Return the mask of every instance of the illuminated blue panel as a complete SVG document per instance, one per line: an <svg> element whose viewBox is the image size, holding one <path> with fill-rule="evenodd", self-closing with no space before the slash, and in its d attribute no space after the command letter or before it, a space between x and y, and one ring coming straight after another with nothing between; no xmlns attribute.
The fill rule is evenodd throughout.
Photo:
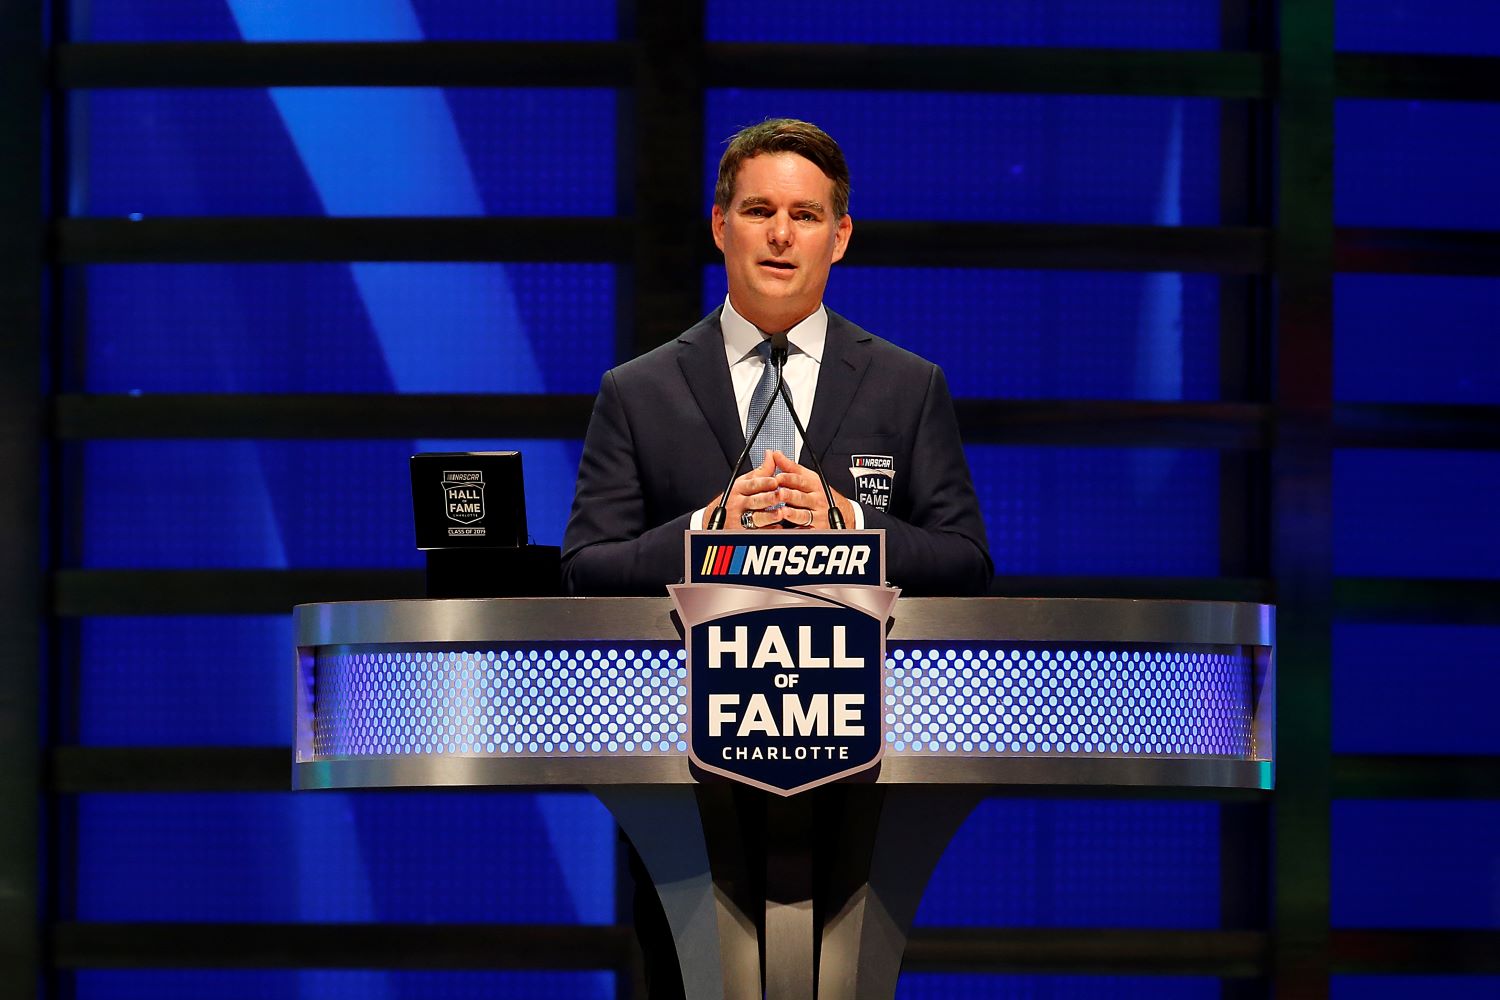
<svg viewBox="0 0 1500 1000"><path fill-rule="evenodd" d="M905 973L899 978L895 1000L1136 1000L1218 1000L1220 994L1219 980L1196 977L1040 976L1008 976L973 974Z"/></svg>
<svg viewBox="0 0 1500 1000"><path fill-rule="evenodd" d="M86 390L92 392L248 393L509 392L594 393L601 373L614 363L614 266L605 264L384 263L380 264L136 264L88 266Z"/></svg>
<svg viewBox="0 0 1500 1000"><path fill-rule="evenodd" d="M1038 800L995 798L982 802L950 844L923 897L916 921L919 926L1016 926L1212 928L1219 925L1219 842L1217 805L1209 803Z"/></svg>
<svg viewBox="0 0 1500 1000"><path fill-rule="evenodd" d="M884 681L884 719L887 747L898 753L980 752L1189 754L1249 757L1252 753L1250 662L1243 652L1158 649L1107 650L1085 647L1026 647L1011 645L921 648L901 648L893 643Z"/></svg>
<svg viewBox="0 0 1500 1000"><path fill-rule="evenodd" d="M1333 975L1331 979L1330 997L1334 1000L1491 1000L1500 994L1500 977L1472 975L1427 975L1423 976L1401 975Z"/></svg>
<svg viewBox="0 0 1500 1000"><path fill-rule="evenodd" d="M385 566L419 566L412 525L409 456L415 452L518 449L523 453L529 531L537 544L559 545L572 496L581 444L576 441L95 441L84 444L82 562L85 567L195 568Z"/></svg>
<svg viewBox="0 0 1500 1000"><path fill-rule="evenodd" d="M1485 452L1352 449L1335 451L1333 464L1334 570L1340 576L1367 576L1493 578L1500 576L1500 532L1495 531L1495 497L1500 494L1500 453Z"/></svg>
<svg viewBox="0 0 1500 1000"><path fill-rule="evenodd" d="M314 715L311 746L298 746L319 758L410 755L551 756L683 754L687 751L685 651L680 647L630 643L491 643L465 646L419 644L320 647L315 651L310 692ZM1251 663L1244 649L1131 646L1123 649L1072 645L967 643L960 646L892 642L884 669L882 702L887 749L894 754L1221 756L1253 760Z"/></svg>
<svg viewBox="0 0 1500 1000"><path fill-rule="evenodd" d="M1368 0L1336 0L1336 48L1340 51L1491 55L1500 55L1500 11L1492 0L1382 0L1374 4Z"/></svg>
<svg viewBox="0 0 1500 1000"><path fill-rule="evenodd" d="M1205 99L981 94L724 89L707 91L703 209L708 212L724 141L738 129L767 117L796 117L818 123L840 143L850 167L856 242L859 219L973 220L1184 225L1213 225L1219 221L1218 102Z"/></svg>
<svg viewBox="0 0 1500 1000"><path fill-rule="evenodd" d="M803 0L794 17L768 17L765 6L748 0L709 0L707 7L707 35L713 41L756 42L993 45L1146 48L1218 48L1220 3L1214 0L1016 0L999 5L990 0L933 0L921 3L892 3L887 0Z"/></svg>
<svg viewBox="0 0 1500 1000"><path fill-rule="evenodd" d="M1335 626L1333 640L1334 752L1382 754L1500 754L1500 727L1495 724L1494 706L1500 703L1500 672L1493 667L1500 645L1500 627L1427 626L1341 623Z"/></svg>
<svg viewBox="0 0 1500 1000"><path fill-rule="evenodd" d="M614 824L603 806L585 793L518 794L362 793L354 794L295 794L85 795L78 797L77 850L78 919L106 921L179 921L611 923L614 916Z"/></svg>
<svg viewBox="0 0 1500 1000"><path fill-rule="evenodd" d="M1500 404L1500 340L1494 336L1494 318L1500 314L1500 279L1475 277L1340 274L1335 280L1335 397L1341 401L1408 403Z"/></svg>
<svg viewBox="0 0 1500 1000"><path fill-rule="evenodd" d="M615 210L615 92L607 89L249 88L220 90L100 90L75 93L77 139L88 152L88 166L75 172L72 213L76 215L310 215L367 216L489 215L612 215Z"/></svg>
<svg viewBox="0 0 1500 1000"><path fill-rule="evenodd" d="M364 0L318 0L313 4L279 3L281 19L256 34L260 41L361 41L390 37L388 20L393 10L411 19L414 39L449 40L604 40L616 37L616 0L550 0L544 5L525 0L486 0L478 5L470 0L389 0L375 7ZM225 0L74 0L70 34L77 41L237 41L243 34Z"/></svg>
<svg viewBox="0 0 1500 1000"><path fill-rule="evenodd" d="M70 995L80 1000L217 1000L259 1000L308 997L320 1000L518 1000L616 1000L615 974L611 972L535 972L316 970L129 970L79 970L74 977L75 989Z"/></svg>
<svg viewBox="0 0 1500 1000"><path fill-rule="evenodd" d="M1381 801L1347 800L1332 803L1332 873L1331 924L1336 927L1425 928L1500 928L1500 805L1500 801Z"/></svg>
<svg viewBox="0 0 1500 1000"><path fill-rule="evenodd" d="M998 574L1052 574L1214 576L1219 572L1219 469L1217 452L1203 450L1068 448L969 445L966 449L988 534L989 548Z"/></svg>
<svg viewBox="0 0 1500 1000"><path fill-rule="evenodd" d="M1218 278L1209 276L1163 273L1091 272L837 266L826 293L829 307L853 322L942 366L954 396L1006 398L1211 400L1218 398ZM723 267L704 268L704 313L721 305L727 292Z"/></svg>
<svg viewBox="0 0 1500 1000"><path fill-rule="evenodd" d="M1337 101L1335 120L1335 217L1339 225L1471 229L1500 229L1500 199L1494 198L1494 178L1500 171L1500 104L1431 101L1349 100Z"/></svg>
<svg viewBox="0 0 1500 1000"><path fill-rule="evenodd" d="M108 617L81 620L78 704L78 742L91 745L286 746L292 735L292 693L286 679L293 643L290 614L269 616Z"/></svg>
<svg viewBox="0 0 1500 1000"><path fill-rule="evenodd" d="M365 647L322 649L315 655L316 717L312 749L318 757L414 754L579 754L686 753L686 652L681 648L618 644L542 650L522 647L452 650Z"/></svg>

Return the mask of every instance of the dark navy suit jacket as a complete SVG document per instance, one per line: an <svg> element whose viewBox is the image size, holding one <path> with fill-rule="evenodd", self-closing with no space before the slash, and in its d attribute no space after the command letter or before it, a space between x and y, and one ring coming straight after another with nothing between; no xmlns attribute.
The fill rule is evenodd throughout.
<svg viewBox="0 0 1500 1000"><path fill-rule="evenodd" d="M720 494L744 442L716 310L674 341L605 373L589 425L563 548L563 579L570 594L657 594L684 575L683 535L693 512ZM811 419L799 462L811 469L809 451L817 450L831 486L845 496L855 497L850 456L866 454L892 456L895 474L887 512L862 504L866 527L886 530L888 579L909 594L977 594L986 591L992 574L985 533L945 379L939 367L867 332L830 311Z"/></svg>

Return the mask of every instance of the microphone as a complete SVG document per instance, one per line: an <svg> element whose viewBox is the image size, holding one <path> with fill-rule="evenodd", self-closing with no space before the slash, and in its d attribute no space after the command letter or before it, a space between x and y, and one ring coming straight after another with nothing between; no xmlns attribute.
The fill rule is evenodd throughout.
<svg viewBox="0 0 1500 1000"><path fill-rule="evenodd" d="M726 509L729 491L732 487L740 466L745 460L772 408L767 405L752 431L747 435L745 446L731 468L728 481L721 494L721 501L710 514L705 526L706 530L723 530L727 514ZM785 394L783 383L784 367L788 351L787 333L783 332L771 336L771 362L776 372L776 382L773 397Z"/></svg>
<svg viewBox="0 0 1500 1000"><path fill-rule="evenodd" d="M829 529L840 530L846 528L842 513L835 503L832 492L827 483L816 449L808 443L807 450L812 459L814 470L823 488L828 506ZM777 388L785 401L799 435L804 442L808 441L807 434L794 406L789 392L784 385L779 382ZM772 350L774 356L776 348L774 338ZM784 344L786 335L781 335Z"/></svg>

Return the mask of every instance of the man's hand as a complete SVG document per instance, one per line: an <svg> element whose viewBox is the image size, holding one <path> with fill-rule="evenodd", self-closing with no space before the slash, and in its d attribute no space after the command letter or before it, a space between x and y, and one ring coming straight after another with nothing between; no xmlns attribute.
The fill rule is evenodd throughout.
<svg viewBox="0 0 1500 1000"><path fill-rule="evenodd" d="M828 528L828 505L821 482L816 473L801 466L780 451L768 453L774 462L777 499L786 505L779 512L786 527ZM846 527L854 525L854 511L849 501L830 488Z"/></svg>
<svg viewBox="0 0 1500 1000"><path fill-rule="evenodd" d="M781 527L780 510L770 511L766 509L783 503L778 494L774 453L768 449L760 466L735 479L728 492L725 527L729 530L744 530L743 516L747 511L751 513L757 528ZM710 502L705 509L711 511L717 507L723 495Z"/></svg>

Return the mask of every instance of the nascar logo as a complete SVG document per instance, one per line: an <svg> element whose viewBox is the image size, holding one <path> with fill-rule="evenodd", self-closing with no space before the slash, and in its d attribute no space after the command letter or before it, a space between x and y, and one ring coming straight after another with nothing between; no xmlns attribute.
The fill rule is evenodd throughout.
<svg viewBox="0 0 1500 1000"><path fill-rule="evenodd" d="M865 544L850 545L846 544L825 545L744 544L740 545L707 545L699 575L704 577L750 575L843 575L863 573L872 554L872 546Z"/></svg>

